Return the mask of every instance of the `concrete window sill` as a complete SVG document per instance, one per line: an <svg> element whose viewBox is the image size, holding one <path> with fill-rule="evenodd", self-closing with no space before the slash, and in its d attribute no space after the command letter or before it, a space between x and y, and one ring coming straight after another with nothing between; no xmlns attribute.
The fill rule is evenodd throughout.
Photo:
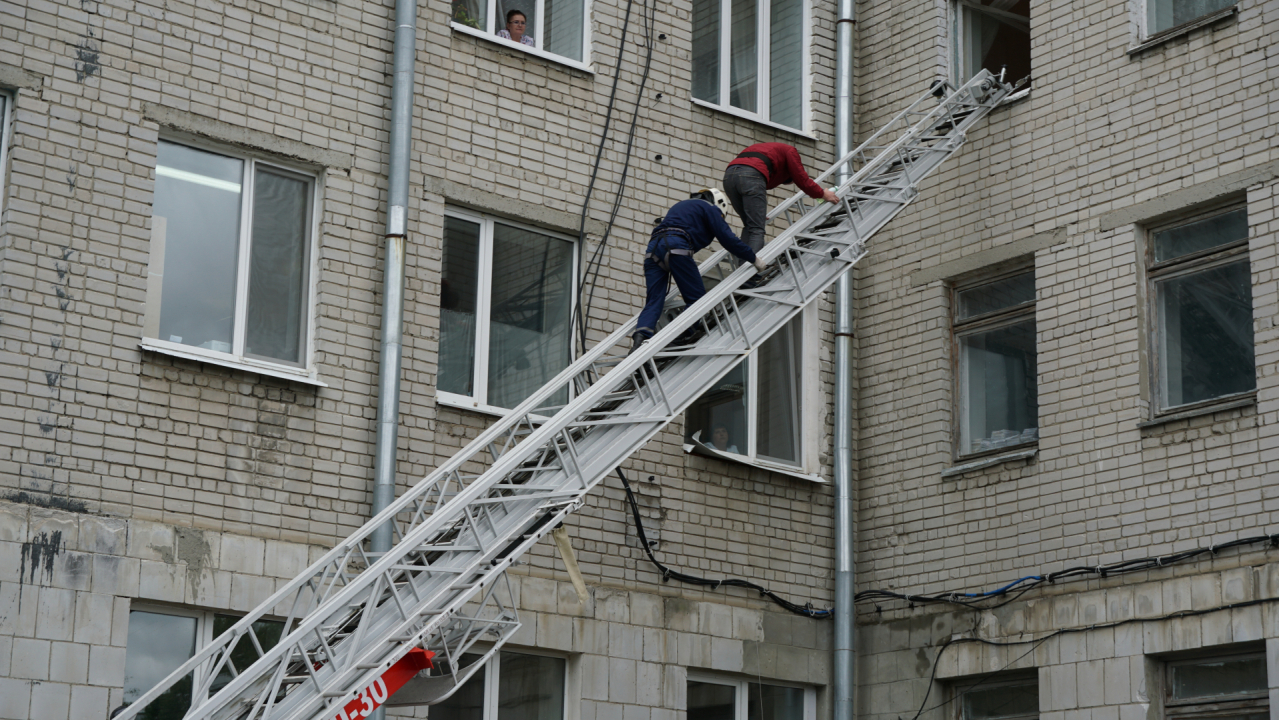
<svg viewBox="0 0 1279 720"><path fill-rule="evenodd" d="M1126 51L1130 58L1134 57L1177 38L1183 37L1201 28L1223 23L1236 17L1238 13L1237 5L1204 16L1192 21L1154 35Z"/></svg>
<svg viewBox="0 0 1279 720"><path fill-rule="evenodd" d="M1243 397L1194 408L1164 414L1150 420L1140 422L1136 425L1140 429L1156 427L1172 422L1203 416L1234 409L1252 406L1256 404L1255 391Z"/></svg>
<svg viewBox="0 0 1279 720"><path fill-rule="evenodd" d="M1032 458L1036 456L1038 451L1037 447L1026 447L1015 451L987 457L978 458L944 469L941 473L942 478L952 477L969 472L994 466L1007 462Z"/></svg>

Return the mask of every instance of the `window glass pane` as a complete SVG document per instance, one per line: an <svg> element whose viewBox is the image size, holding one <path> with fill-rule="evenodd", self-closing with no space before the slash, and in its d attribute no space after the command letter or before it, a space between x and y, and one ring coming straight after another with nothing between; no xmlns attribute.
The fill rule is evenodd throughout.
<svg viewBox="0 0 1279 720"><path fill-rule="evenodd" d="M499 407L513 408L542 386L570 363L570 316L573 281L573 243L526 230L495 224L493 246L492 296L489 337L488 403ZM552 402L567 402L567 389Z"/></svg>
<svg viewBox="0 0 1279 720"><path fill-rule="evenodd" d="M774 686L749 682L747 708L749 720L803 720L804 702L804 691L800 688Z"/></svg>
<svg viewBox="0 0 1279 720"><path fill-rule="evenodd" d="M757 93L758 56L756 30L757 31L757 0L731 0L731 47L730 70L729 103L734 107L753 112L757 111Z"/></svg>
<svg viewBox="0 0 1279 720"><path fill-rule="evenodd" d="M445 700L429 707L432 720L483 720L484 692L486 668L481 668L460 688ZM479 655L463 655L463 667L468 666L480 657Z"/></svg>
<svg viewBox="0 0 1279 720"><path fill-rule="evenodd" d="M1014 307L1035 300L1034 273L1025 273L957 292L958 307L957 320L964 320L989 313Z"/></svg>
<svg viewBox="0 0 1279 720"><path fill-rule="evenodd" d="M1161 335L1160 365L1165 406L1177 406L1255 389L1254 348L1251 295L1251 278L1248 260L1244 260L1156 283Z"/></svg>
<svg viewBox="0 0 1279 720"><path fill-rule="evenodd" d="M507 652L501 652L498 690L498 720L559 720L563 715L563 695L565 679L565 663L564 659Z"/></svg>
<svg viewBox="0 0 1279 720"><path fill-rule="evenodd" d="M235 669L234 675L230 668L224 668L212 682L210 695L214 694L261 657L250 638L246 636L240 639L232 650L229 662ZM252 629L264 653L279 643L284 627L284 622L270 620L260 620L253 623ZM216 615L213 622L213 637L219 637L242 618L236 616Z"/></svg>
<svg viewBox="0 0 1279 720"><path fill-rule="evenodd" d="M444 233L440 303L441 311L437 386L439 390L469 396L473 394L476 318L479 272L479 242L480 224L447 216L444 219Z"/></svg>
<svg viewBox="0 0 1279 720"><path fill-rule="evenodd" d="M582 60L584 21L584 0L546 0L545 5L546 13L543 48L549 52L578 61Z"/></svg>
<svg viewBox="0 0 1279 720"><path fill-rule="evenodd" d="M488 4L487 0L452 0L451 7L451 21L479 30L488 31L488 23L487 12Z"/></svg>
<svg viewBox="0 0 1279 720"><path fill-rule="evenodd" d="M532 0L497 0L498 15L495 19L496 31L504 30L511 31L507 21L507 13L516 10L525 15L526 21L524 34L531 40L533 45L537 47L536 26L536 3ZM531 44L521 39L522 44Z"/></svg>
<svg viewBox="0 0 1279 720"><path fill-rule="evenodd" d="M983 68L997 74L1007 66L1006 80L1015 81L1030 75L1029 0L960 0L964 33L962 40L964 50L961 54L964 59L963 76L959 79L966 81Z"/></svg>
<svg viewBox="0 0 1279 720"><path fill-rule="evenodd" d="M689 680L687 686L687 720L735 720L735 703L736 687L729 685L723 685Z"/></svg>
<svg viewBox="0 0 1279 720"><path fill-rule="evenodd" d="M801 128L803 111L803 9L802 0L770 0L770 43L769 120L793 128Z"/></svg>
<svg viewBox="0 0 1279 720"><path fill-rule="evenodd" d="M1030 319L1015 324L964 336L960 340L961 424L961 453L974 453L1021 444L1037 439L1037 390L1035 336L1035 321Z"/></svg>
<svg viewBox="0 0 1279 720"><path fill-rule="evenodd" d="M184 662L193 656L195 649L197 620L193 618L135 610L130 612L124 678L124 702L128 704L135 701ZM151 703L138 717L147 720L180 720L191 706L192 679L189 675L173 685L162 695Z"/></svg>
<svg viewBox="0 0 1279 720"><path fill-rule="evenodd" d="M692 0L692 94L694 98L719 104L720 48L720 0Z"/></svg>
<svg viewBox="0 0 1279 720"><path fill-rule="evenodd" d="M1241 209L1159 232L1153 234L1155 261L1159 262L1206 250L1246 239L1248 235L1247 214L1246 209Z"/></svg>
<svg viewBox="0 0 1279 720"><path fill-rule="evenodd" d="M746 365L744 361L728 373L689 407L686 416L686 431L689 437L700 431L699 438L703 444L709 445L722 452L747 454L747 388Z"/></svg>
<svg viewBox="0 0 1279 720"><path fill-rule="evenodd" d="M799 414L800 392L802 319L797 316L761 346L756 356L759 367L757 374L758 391L757 418L757 455L789 463L798 463L800 456L800 418Z"/></svg>
<svg viewBox="0 0 1279 720"><path fill-rule="evenodd" d="M1001 718L1037 718L1039 714L1038 682L1030 682L1025 684L1011 685L983 688L977 688L963 693L963 720L981 720Z"/></svg>
<svg viewBox="0 0 1279 720"><path fill-rule="evenodd" d="M243 161L209 152L162 141L158 145L154 214L165 219L167 227L162 251L164 262L159 339L222 352L232 352L238 260Z"/></svg>
<svg viewBox="0 0 1279 720"><path fill-rule="evenodd" d="M1237 0L1147 0L1149 15L1149 33L1153 34L1191 21L1203 16L1235 5Z"/></svg>
<svg viewBox="0 0 1279 720"><path fill-rule="evenodd" d="M245 351L249 355L300 364L304 361L307 298L309 294L307 266L308 254L309 182L264 170L255 173Z"/></svg>
<svg viewBox="0 0 1279 720"><path fill-rule="evenodd" d="M1260 656L1253 657L1218 659L1170 666L1171 696L1175 701L1201 698L1207 699L1233 695L1267 692L1268 687L1265 657Z"/></svg>

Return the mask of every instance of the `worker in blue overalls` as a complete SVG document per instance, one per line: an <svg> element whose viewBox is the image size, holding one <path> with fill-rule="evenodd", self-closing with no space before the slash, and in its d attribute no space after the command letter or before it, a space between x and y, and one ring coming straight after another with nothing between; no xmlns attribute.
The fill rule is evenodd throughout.
<svg viewBox="0 0 1279 720"><path fill-rule="evenodd" d="M676 203L654 230L647 248L644 268L647 288L645 305L638 319L630 352L634 352L653 335L665 301L672 276L688 308L706 293L696 262L692 258L694 253L706 247L715 239L732 254L753 265L762 273L766 267L753 250L736 236L724 220L730 204L722 190L711 188L694 193L690 199Z"/></svg>

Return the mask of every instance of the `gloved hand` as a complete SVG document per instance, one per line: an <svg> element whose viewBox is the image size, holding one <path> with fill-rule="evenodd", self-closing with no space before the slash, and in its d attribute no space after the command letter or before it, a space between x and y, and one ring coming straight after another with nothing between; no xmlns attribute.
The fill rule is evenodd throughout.
<svg viewBox="0 0 1279 720"><path fill-rule="evenodd" d="M757 257L753 264L756 269L759 273L763 273L767 269L767 265L762 258Z"/></svg>

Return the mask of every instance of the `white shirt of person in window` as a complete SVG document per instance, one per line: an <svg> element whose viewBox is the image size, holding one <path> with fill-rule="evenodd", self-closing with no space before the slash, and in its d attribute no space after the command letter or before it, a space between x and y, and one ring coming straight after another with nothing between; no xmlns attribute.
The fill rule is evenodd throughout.
<svg viewBox="0 0 1279 720"><path fill-rule="evenodd" d="M735 444L729 444L729 434L727 428L722 425L715 425L712 431L712 445L717 451L738 454L740 454Z"/></svg>
<svg viewBox="0 0 1279 720"><path fill-rule="evenodd" d="M527 19L523 12L513 9L506 13L506 28L497 32L498 37L529 46L535 46L535 42L532 37L526 34Z"/></svg>

